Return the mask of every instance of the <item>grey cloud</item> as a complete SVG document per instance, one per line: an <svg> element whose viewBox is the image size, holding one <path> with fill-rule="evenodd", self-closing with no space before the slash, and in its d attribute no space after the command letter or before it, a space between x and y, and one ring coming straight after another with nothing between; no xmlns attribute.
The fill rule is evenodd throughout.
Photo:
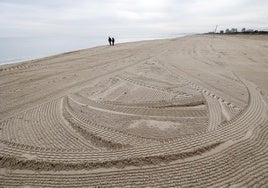
<svg viewBox="0 0 268 188"><path fill-rule="evenodd" d="M101 1L95 0L90 1L80 0L73 1L71 0L44 0L0 0L0 22L1 26L0 33L1 36L28 36L61 35L102 36L110 33L125 36L139 35L143 36L154 35L167 35L171 33L192 32L203 32L210 31L217 23L221 28L230 27L255 27L255 29L264 29L268 28L268 17L267 12L268 2L264 0L252 1L254 0L213 0L145 0L136 0L132 1L122 0L105 0Z"/></svg>

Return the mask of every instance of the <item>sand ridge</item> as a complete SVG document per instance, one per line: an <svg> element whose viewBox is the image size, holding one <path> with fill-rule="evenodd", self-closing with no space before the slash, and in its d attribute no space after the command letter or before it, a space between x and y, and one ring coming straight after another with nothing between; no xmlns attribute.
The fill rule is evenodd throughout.
<svg viewBox="0 0 268 188"><path fill-rule="evenodd" d="M105 46L62 54L28 62L2 66L0 73L0 133L0 185L6 187L22 186L67 187L180 187L263 187L268 185L267 169L268 165L267 145L268 141L268 97L267 75L268 69L268 36L228 36L194 35L175 39L148 41L120 44L113 47Z"/></svg>

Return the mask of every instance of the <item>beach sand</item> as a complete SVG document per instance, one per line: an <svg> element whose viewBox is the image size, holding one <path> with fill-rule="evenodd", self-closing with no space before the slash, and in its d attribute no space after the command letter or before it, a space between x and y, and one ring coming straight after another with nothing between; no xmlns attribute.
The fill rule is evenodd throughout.
<svg viewBox="0 0 268 188"><path fill-rule="evenodd" d="M268 187L268 105L268 35L193 35L180 38L137 42L97 47L25 62L0 66L0 187L24 186L32 187L175 187Z"/></svg>

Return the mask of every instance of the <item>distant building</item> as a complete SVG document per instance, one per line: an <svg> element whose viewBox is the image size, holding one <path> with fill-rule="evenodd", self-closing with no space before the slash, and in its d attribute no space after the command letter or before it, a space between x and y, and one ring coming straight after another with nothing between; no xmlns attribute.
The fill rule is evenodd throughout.
<svg viewBox="0 0 268 188"><path fill-rule="evenodd" d="M233 33L237 33L237 28L232 28L230 32Z"/></svg>
<svg viewBox="0 0 268 188"><path fill-rule="evenodd" d="M246 30L246 32L253 33L255 31L253 29L250 29Z"/></svg>
<svg viewBox="0 0 268 188"><path fill-rule="evenodd" d="M239 30L237 28L233 28L231 29L227 28L224 32L224 30L221 30L217 33L221 34L225 34L223 33L228 34L236 34L240 33L249 34L268 34L268 31L262 31L251 29L242 28L241 31L237 31ZM212 34L215 32L209 32Z"/></svg>

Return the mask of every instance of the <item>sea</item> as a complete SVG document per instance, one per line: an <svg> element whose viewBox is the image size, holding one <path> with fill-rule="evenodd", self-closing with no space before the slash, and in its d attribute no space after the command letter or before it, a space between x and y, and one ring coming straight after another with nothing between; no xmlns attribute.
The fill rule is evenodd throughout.
<svg viewBox="0 0 268 188"><path fill-rule="evenodd" d="M67 52L94 47L98 46L107 45L107 38L105 37L100 38L84 37L65 37L60 36L56 37L0 37L0 65L21 62L49 56ZM158 39L171 38L182 37L190 34L182 33L184 34L177 34L156 36L142 37L126 37L124 38L116 37L116 43L135 42L133 41L151 40Z"/></svg>

